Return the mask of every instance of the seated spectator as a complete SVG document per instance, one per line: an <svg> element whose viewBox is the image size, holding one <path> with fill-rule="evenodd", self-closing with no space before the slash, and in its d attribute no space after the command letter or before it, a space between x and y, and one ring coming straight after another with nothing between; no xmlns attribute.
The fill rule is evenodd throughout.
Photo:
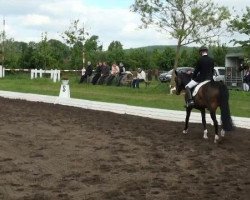
<svg viewBox="0 0 250 200"><path fill-rule="evenodd" d="M139 88L139 83L145 81L146 79L146 73L140 68L138 68L137 73L136 79L135 77L132 82L132 87L135 88Z"/></svg>
<svg viewBox="0 0 250 200"><path fill-rule="evenodd" d="M110 72L110 68L107 64L106 62L103 62L102 70L101 71L101 75L97 83L97 84L101 85L105 83L103 82L105 82L107 77L109 76Z"/></svg>
<svg viewBox="0 0 250 200"><path fill-rule="evenodd" d="M79 83L83 83L86 79L87 81L87 78L91 76L93 71L93 68L90 61L87 62L87 67L85 73L82 75L80 80Z"/></svg>
<svg viewBox="0 0 250 200"><path fill-rule="evenodd" d="M107 85L111 85L113 80L117 75L118 77L119 71L119 67L115 64L117 63L113 63L112 66L111 70L111 74L108 76L107 81Z"/></svg>
<svg viewBox="0 0 250 200"><path fill-rule="evenodd" d="M119 67L119 72L118 77L117 86L120 86L122 78L123 78L126 73L125 67L124 66L122 62L120 62Z"/></svg>
<svg viewBox="0 0 250 200"><path fill-rule="evenodd" d="M101 75L102 67L102 62L99 62L96 68L93 79L92 80L92 84L95 85L99 79Z"/></svg>

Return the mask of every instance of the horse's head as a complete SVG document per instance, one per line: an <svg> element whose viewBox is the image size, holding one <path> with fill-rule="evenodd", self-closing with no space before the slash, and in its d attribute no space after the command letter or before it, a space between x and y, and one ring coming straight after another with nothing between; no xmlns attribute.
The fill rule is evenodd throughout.
<svg viewBox="0 0 250 200"><path fill-rule="evenodd" d="M175 69L176 78L175 76L176 90L176 95L178 95L182 92L181 91L185 89L185 87L191 79L192 75L193 74L182 72L177 72Z"/></svg>

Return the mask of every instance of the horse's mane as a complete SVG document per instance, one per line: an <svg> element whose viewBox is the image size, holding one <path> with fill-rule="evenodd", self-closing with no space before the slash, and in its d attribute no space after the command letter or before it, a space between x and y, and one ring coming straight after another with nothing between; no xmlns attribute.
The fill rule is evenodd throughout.
<svg viewBox="0 0 250 200"><path fill-rule="evenodd" d="M185 85L192 79L193 73L190 73L180 72L178 73L180 78L184 85Z"/></svg>

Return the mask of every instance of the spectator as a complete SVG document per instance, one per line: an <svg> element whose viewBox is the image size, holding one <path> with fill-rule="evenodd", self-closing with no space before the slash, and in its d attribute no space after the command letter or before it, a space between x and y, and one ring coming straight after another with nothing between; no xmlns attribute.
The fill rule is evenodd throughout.
<svg viewBox="0 0 250 200"><path fill-rule="evenodd" d="M101 71L101 75L97 83L97 84L101 85L105 83L103 82L105 82L107 77L109 76L110 72L110 68L107 64L106 62L103 62L102 70Z"/></svg>
<svg viewBox="0 0 250 200"><path fill-rule="evenodd" d="M125 67L124 66L122 62L120 62L119 65L119 72L118 77L117 86L120 86L122 78L123 78L126 73Z"/></svg>
<svg viewBox="0 0 250 200"><path fill-rule="evenodd" d="M243 90L246 91L250 91L250 70L248 69L245 74L243 78Z"/></svg>
<svg viewBox="0 0 250 200"><path fill-rule="evenodd" d="M94 76L92 80L92 84L95 85L100 77L101 76L102 66L102 62L99 62L97 65Z"/></svg>
<svg viewBox="0 0 250 200"><path fill-rule="evenodd" d="M82 75L80 80L79 83L84 83L82 82L86 80L84 79L88 80L86 79L91 76L93 71L93 68L90 61L87 62L87 67L85 73Z"/></svg>
<svg viewBox="0 0 250 200"><path fill-rule="evenodd" d="M132 87L135 88L139 88L139 83L145 81L146 79L146 73L140 68L138 68L137 73L136 79L135 77L132 82Z"/></svg>
<svg viewBox="0 0 250 200"><path fill-rule="evenodd" d="M119 67L115 64L117 63L113 63L112 66L111 70L111 74L107 77L107 85L111 85L113 80L117 75L118 77L119 71Z"/></svg>

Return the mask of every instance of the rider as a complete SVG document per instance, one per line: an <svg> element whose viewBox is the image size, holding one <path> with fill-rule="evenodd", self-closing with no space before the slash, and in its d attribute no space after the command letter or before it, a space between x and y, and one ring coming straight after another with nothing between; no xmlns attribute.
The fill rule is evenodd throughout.
<svg viewBox="0 0 250 200"><path fill-rule="evenodd" d="M199 52L201 56L198 62L193 74L193 78L185 87L186 93L188 98L187 103L187 107L193 106L194 104L194 100L193 102L192 95L190 89L197 85L199 83L208 80L213 80L214 61L211 57L208 56L208 48L204 46L202 46L199 50Z"/></svg>

